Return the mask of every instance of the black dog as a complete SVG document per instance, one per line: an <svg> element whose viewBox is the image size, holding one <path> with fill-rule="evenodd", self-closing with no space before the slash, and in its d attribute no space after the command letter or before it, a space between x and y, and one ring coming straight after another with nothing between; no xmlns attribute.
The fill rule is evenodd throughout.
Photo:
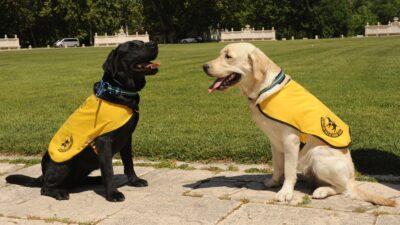
<svg viewBox="0 0 400 225"><path fill-rule="evenodd" d="M80 152L64 162L56 162L52 156L50 149L45 153L41 162L43 175L37 178L33 178L21 175L11 175L6 178L8 183L18 184L31 187L41 187L41 194L52 197L58 200L64 200L69 199L69 194L68 190L79 185L104 183L106 199L109 201L123 201L125 197L122 193L118 191L113 182L113 172L112 159L115 153L119 152L124 166L124 172L128 179L128 185L139 187L148 186L147 181L139 178L135 173L133 166L131 145L133 132L139 120L138 106L140 98L137 92L144 88L146 82L145 75L155 75L158 71L158 64L150 62L157 57L158 51L158 45L152 42L144 43L140 41L131 41L120 45L108 55L108 57L103 65L104 74L102 80L94 85L94 92L97 96L91 98L104 103L100 104L110 104L114 107L115 105L127 108L133 114L129 118L126 123L114 130L96 137L84 146ZM65 153L77 138L72 136L59 145L58 151ZM89 173L99 168L101 169L101 177L88 177Z"/></svg>

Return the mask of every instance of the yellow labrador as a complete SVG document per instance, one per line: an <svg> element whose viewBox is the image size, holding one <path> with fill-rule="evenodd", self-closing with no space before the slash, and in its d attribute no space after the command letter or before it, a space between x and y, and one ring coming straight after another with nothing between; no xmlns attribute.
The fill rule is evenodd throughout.
<svg viewBox="0 0 400 225"><path fill-rule="evenodd" d="M260 107L266 99L281 92L286 86L298 84L291 80L290 76L283 73L280 67L271 60L259 49L249 43L236 43L228 45L221 50L219 57L203 65L203 69L209 76L217 78L208 91L213 92L217 90L224 90L236 84L248 99L253 119L270 140L273 158L273 174L272 179L268 179L263 182L267 188L282 185L281 189L276 195L276 200L283 202L292 200L294 188L297 178L297 172L301 173L304 177L315 182L319 186L313 193L313 198L321 199L330 196L342 193L351 198L358 199L380 205L395 206L395 201L360 190L357 186L355 180L355 169L347 146L340 148L334 147L316 135L306 134L290 124L267 116ZM336 132L328 134L333 140L347 130L338 128L336 123L331 121L332 117L337 118L333 113L326 123L326 128ZM300 137L306 137L305 146L300 150ZM307 93L311 96L305 89L300 93ZM350 144L350 135L348 135L348 144ZM296 86L300 90L302 86ZM324 122L321 116L321 124ZM348 126L344 124L340 126Z"/></svg>

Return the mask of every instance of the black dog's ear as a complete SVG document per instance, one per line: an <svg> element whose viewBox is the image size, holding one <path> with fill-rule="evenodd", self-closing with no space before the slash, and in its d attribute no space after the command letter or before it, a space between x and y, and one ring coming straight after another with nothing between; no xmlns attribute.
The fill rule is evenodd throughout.
<svg viewBox="0 0 400 225"><path fill-rule="evenodd" d="M115 60L117 53L116 55L116 50L112 50L109 54L107 58L102 67L105 73L108 73L113 76L117 71L116 70Z"/></svg>
<svg viewBox="0 0 400 225"><path fill-rule="evenodd" d="M121 52L128 52L132 46L133 44L133 42L131 41L129 41L118 45L117 50Z"/></svg>

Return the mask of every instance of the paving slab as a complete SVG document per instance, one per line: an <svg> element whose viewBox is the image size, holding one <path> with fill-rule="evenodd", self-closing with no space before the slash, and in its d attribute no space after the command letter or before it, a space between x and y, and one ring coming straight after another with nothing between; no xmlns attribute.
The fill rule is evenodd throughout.
<svg viewBox="0 0 400 225"><path fill-rule="evenodd" d="M157 224L172 224L176 225L180 224L189 225L214 224L232 210L242 203L234 201L223 201L208 197L197 197L195 198L183 196L177 196L175 197L159 195L150 195L142 199L135 201L135 204L100 222L99 225L130 224L144 224L148 225Z"/></svg>
<svg viewBox="0 0 400 225"><path fill-rule="evenodd" d="M145 179L149 182L149 186L145 188L140 190L147 193L163 193L161 194L167 193L170 195L181 195L186 192L192 190L194 186L199 185L199 181L206 180L214 175L211 172L202 170L194 170L190 171L180 170L158 169L144 175L141 177Z"/></svg>
<svg viewBox="0 0 400 225"><path fill-rule="evenodd" d="M11 174L18 174L31 175L36 177L40 175L41 173L40 165L38 165L32 166L28 168L23 168L26 166L23 164L13 164L3 163L5 172L4 173L0 173L0 188L7 185L6 184L5 177ZM6 168L8 168L7 170L6 172Z"/></svg>
<svg viewBox="0 0 400 225"><path fill-rule="evenodd" d="M22 164L18 164L4 163L0 163L0 175L3 175L13 171L15 171L24 167L26 165Z"/></svg>
<svg viewBox="0 0 400 225"><path fill-rule="evenodd" d="M237 192L232 195L231 194L231 199L241 201L245 200L254 203L268 203L283 204L296 205L301 204L302 201L303 203L303 198L305 195L302 191L296 190L294 192L293 198L290 202L286 203L280 203L275 201L275 199L276 193L280 190L278 189L258 190L243 188L238 192ZM257 184L260 186L263 184Z"/></svg>
<svg viewBox="0 0 400 225"><path fill-rule="evenodd" d="M198 185L194 185L193 189L195 189L190 193L198 193L205 196L213 196L219 198L225 198L239 192L244 188L253 183L258 183L267 177L266 175L254 174L246 174L242 172L230 172L226 171L224 172L215 174L211 177L205 180L199 181Z"/></svg>
<svg viewBox="0 0 400 225"><path fill-rule="evenodd" d="M52 198L40 195L40 188L31 188L14 185L8 185L0 190L7 193L6 195L0 195L0 213L9 217L13 217L26 218L30 217L47 218L73 218L73 221L82 222L91 222L100 220L121 210L131 204L130 200L139 199L145 197L148 193L133 190L142 188L129 187L129 186L123 188L132 190L133 191L124 191L120 189L128 200L120 203L111 203L106 201L103 196L104 192L103 186L96 186L73 190L68 201L58 201ZM115 167L115 172L118 174L114 177L116 181L122 183L124 179L126 180L125 176L117 173L123 172L123 167ZM144 167L135 169L139 177L155 169ZM38 175L37 165L32 167L32 174ZM27 171L21 171L22 175Z"/></svg>
<svg viewBox="0 0 400 225"><path fill-rule="evenodd" d="M146 194L138 192L123 192L128 200L118 203L111 203L106 201L103 196L101 196L92 192L83 192L71 195L69 201L58 201L49 197L41 196L19 204L10 204L6 207L1 207L2 213L8 216L14 216L22 218L34 217L47 218L68 218L74 221L85 223L98 221L106 218L129 206L133 201L145 197Z"/></svg>
<svg viewBox="0 0 400 225"><path fill-rule="evenodd" d="M400 216L392 215L382 215L378 216L378 217L375 225L400 225Z"/></svg>
<svg viewBox="0 0 400 225"><path fill-rule="evenodd" d="M335 224L358 225L372 225L375 221L375 216L370 214L354 213L348 213L326 210L308 208L277 205L247 203L232 213L219 224L227 225L231 224L238 225L242 224L245 225L253 225L265 224L276 225L280 224L293 225L299 225L312 224L319 225L328 224L332 225Z"/></svg>
<svg viewBox="0 0 400 225"><path fill-rule="evenodd" d="M16 171L11 171L6 175L15 174L20 174L29 176L33 177L37 177L41 175L42 173L41 169L41 165L39 164L37 164L35 165L23 168Z"/></svg>
<svg viewBox="0 0 400 225"><path fill-rule="evenodd" d="M55 225L65 225L65 223L55 221L48 219L50 220L35 219L37 218L26 219L14 218L0 217L0 224L3 225L50 225L48 224ZM70 225L74 225L78 223L76 223L67 223Z"/></svg>
<svg viewBox="0 0 400 225"><path fill-rule="evenodd" d="M400 216L400 184L360 182L360 188L387 197L396 199L398 203L397 207L380 207L361 201L353 200L340 195L334 196L321 200L312 199L304 196L312 194L312 189L307 183L299 181L296 186L294 200L289 203L278 203L273 201L275 195L279 188L267 189L263 186L263 181L271 176L267 174L250 174L240 170L236 172L226 171L217 173L205 170L156 169L152 167L135 167L137 174L149 182L149 187L140 188L123 186L118 189L124 193L126 198L124 202L116 203L107 202L104 198L104 189L102 185L81 188L73 190L68 201L57 201L49 197L41 196L39 188L29 188L16 185L5 184L4 175L0 177L0 224L40 224L50 222L60 223L135 224L281 224L358 224L366 225L371 224L396 224ZM37 178L41 173L40 164L22 169L7 174L22 174ZM115 180L118 185L125 185L126 181L122 166L114 166ZM90 176L97 176L101 173L97 169Z"/></svg>

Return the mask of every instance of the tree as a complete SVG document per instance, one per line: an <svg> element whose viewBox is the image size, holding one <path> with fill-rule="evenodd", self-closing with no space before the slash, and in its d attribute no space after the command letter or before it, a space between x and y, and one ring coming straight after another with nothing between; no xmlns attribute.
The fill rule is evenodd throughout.
<svg viewBox="0 0 400 225"><path fill-rule="evenodd" d="M318 32L321 36L326 38L337 37L341 35L347 35L349 32L349 28L351 11L349 2L346 0L323 0L317 5L316 5L314 9L317 16Z"/></svg>
<svg viewBox="0 0 400 225"><path fill-rule="evenodd" d="M366 22L371 24L379 22L386 23L394 17L400 15L400 0L246 0L117 0L113 1L103 0L0 0L0 36L6 34L10 36L17 34L20 38L22 46L43 46L54 43L57 39L68 37L76 37L86 44L92 44L94 33L104 34L105 33L112 34L122 27L130 33L149 31L151 38L169 42L177 42L180 38L200 36L205 37L210 28L232 28L238 30L248 24L258 29L276 27L278 38L294 36L298 38L319 35L323 37L336 37L342 35L353 35L363 33Z"/></svg>

